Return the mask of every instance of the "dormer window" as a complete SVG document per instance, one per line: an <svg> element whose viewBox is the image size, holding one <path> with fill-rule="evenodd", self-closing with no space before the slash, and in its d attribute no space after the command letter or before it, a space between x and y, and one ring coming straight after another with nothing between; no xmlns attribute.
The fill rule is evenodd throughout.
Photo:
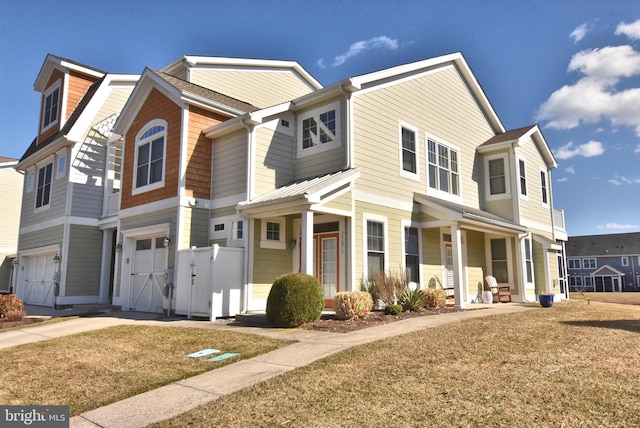
<svg viewBox="0 0 640 428"><path fill-rule="evenodd" d="M43 131L49 128L58 122L59 116L60 92L60 83L58 82L52 86L43 94L44 96L42 127Z"/></svg>
<svg viewBox="0 0 640 428"><path fill-rule="evenodd" d="M166 122L162 120L155 120L146 125L136 139L136 152L134 186L133 194L139 193L163 187L164 185L164 173L165 168L164 164L166 148L166 137L167 133Z"/></svg>
<svg viewBox="0 0 640 428"><path fill-rule="evenodd" d="M302 114L299 118L298 123L298 157L301 157L338 147L341 145L339 133L340 127L340 116L339 103L332 103L330 105L318 108Z"/></svg>

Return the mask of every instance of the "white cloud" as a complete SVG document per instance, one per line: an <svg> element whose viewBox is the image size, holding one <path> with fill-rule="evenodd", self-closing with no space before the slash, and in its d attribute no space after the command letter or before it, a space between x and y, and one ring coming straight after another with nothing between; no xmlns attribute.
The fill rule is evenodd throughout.
<svg viewBox="0 0 640 428"><path fill-rule="evenodd" d="M317 62L318 67L322 69L325 69L326 67L324 63L324 60L323 59L319 59Z"/></svg>
<svg viewBox="0 0 640 428"><path fill-rule="evenodd" d="M585 36L587 32L588 28L586 23L584 23L579 26L573 30L573 31L570 35L570 37L574 38L574 42L576 43L583 39Z"/></svg>
<svg viewBox="0 0 640 428"><path fill-rule="evenodd" d="M598 225L597 228L602 230L603 229L616 229L614 230L623 229L636 229L640 227L640 226L631 224L606 223L608 224L602 225Z"/></svg>
<svg viewBox="0 0 640 428"><path fill-rule="evenodd" d="M601 142L591 140L587 143L574 147L574 143L570 142L561 147L557 150L553 152L556 158L561 159L568 159L576 156L591 157L600 155L604 153L604 149Z"/></svg>
<svg viewBox="0 0 640 428"><path fill-rule="evenodd" d="M564 182L568 181L568 178L566 177L562 177L564 178L560 178L555 181L559 182Z"/></svg>
<svg viewBox="0 0 640 428"><path fill-rule="evenodd" d="M638 20L629 24L624 23L620 23L617 28L615 32L616 35L625 35L632 39L640 39L640 20Z"/></svg>
<svg viewBox="0 0 640 428"><path fill-rule="evenodd" d="M589 49L581 51L573 56L568 67L569 71L578 71L587 76L606 80L611 79L617 79L621 77L629 77L634 75L640 73L640 54L632 47L628 45L620 46L608 46L598 49Z"/></svg>
<svg viewBox="0 0 640 428"><path fill-rule="evenodd" d="M634 152L636 153L640 153L640 144L638 144L635 149Z"/></svg>
<svg viewBox="0 0 640 428"><path fill-rule="evenodd" d="M565 172L566 172L570 174L574 174L576 173L574 167L572 166L568 166L570 167L565 168Z"/></svg>
<svg viewBox="0 0 640 428"><path fill-rule="evenodd" d="M344 53L335 57L332 63L333 68L341 65L351 58L354 57L364 51L379 48L383 48L393 50L397 49L399 45L397 40L389 38L385 36L378 36L365 41L359 41L352 44L347 52ZM317 62L322 67L324 64L322 59Z"/></svg>

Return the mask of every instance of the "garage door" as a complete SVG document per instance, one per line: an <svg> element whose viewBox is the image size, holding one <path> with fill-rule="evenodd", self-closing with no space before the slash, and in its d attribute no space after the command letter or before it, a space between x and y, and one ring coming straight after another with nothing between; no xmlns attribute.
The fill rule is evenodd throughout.
<svg viewBox="0 0 640 428"><path fill-rule="evenodd" d="M56 270L56 266L53 260L56 253L37 255L26 257L25 276L24 288L21 293L23 302L27 304L46 306L53 306L54 296L54 274Z"/></svg>
<svg viewBox="0 0 640 428"><path fill-rule="evenodd" d="M164 246L164 236L159 237L140 239L136 240L136 247L133 260L131 285L130 292L130 310L134 311L149 312L162 312L163 304L164 276L167 266L167 260L168 250Z"/></svg>

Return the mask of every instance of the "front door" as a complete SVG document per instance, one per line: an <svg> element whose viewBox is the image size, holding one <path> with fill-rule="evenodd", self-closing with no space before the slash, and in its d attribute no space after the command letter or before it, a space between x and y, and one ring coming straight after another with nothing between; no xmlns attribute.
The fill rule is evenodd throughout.
<svg viewBox="0 0 640 428"><path fill-rule="evenodd" d="M133 311L150 312L162 312L163 306L164 277L167 266L167 258L168 252L164 245L164 236L160 237L136 239L136 247L133 260L131 285L130 292L130 309Z"/></svg>
<svg viewBox="0 0 640 428"><path fill-rule="evenodd" d="M333 308L334 296L339 290L338 271L339 273L338 248L339 237L338 233L314 234L314 274L322 286L325 303L325 307L329 308Z"/></svg>

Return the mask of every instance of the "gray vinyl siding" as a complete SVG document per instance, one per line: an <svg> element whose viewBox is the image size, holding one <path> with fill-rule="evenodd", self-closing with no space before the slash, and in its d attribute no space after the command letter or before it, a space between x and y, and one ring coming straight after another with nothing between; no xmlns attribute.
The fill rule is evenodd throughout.
<svg viewBox="0 0 640 428"><path fill-rule="evenodd" d="M229 207L217 208L211 211L211 218L214 219L220 218L222 217L233 216L237 215L237 212L235 206L227 206Z"/></svg>
<svg viewBox="0 0 640 428"><path fill-rule="evenodd" d="M193 246L201 247L205 247L209 245L209 210L201 209L193 209L185 208L185 214L188 214L189 221L186 225L185 231L189 238L189 248Z"/></svg>
<svg viewBox="0 0 640 428"><path fill-rule="evenodd" d="M232 69L191 69L191 82L248 103L259 108L263 108L289 101L311 92L314 90L302 77L295 72L288 70L264 69L248 69L236 68Z"/></svg>
<svg viewBox="0 0 640 428"><path fill-rule="evenodd" d="M455 68L444 68L436 72L359 95L353 96L354 112L355 165L361 168L361 177L358 181L358 188L369 193L388 195L402 199L411 199L414 192L428 193L428 177L426 165L426 134L440 142L459 149L460 184L463 204L479 209L479 185L481 169L475 148L494 135L490 125ZM400 175L399 120L417 129L418 164L419 180L405 178Z"/></svg>
<svg viewBox="0 0 640 428"><path fill-rule="evenodd" d="M19 251L21 251L43 247L51 245L61 245L63 241L64 229L64 225L56 226L39 230L35 232L26 233L20 235L19 244Z"/></svg>
<svg viewBox="0 0 640 428"><path fill-rule="evenodd" d="M8 291L10 287L12 268L12 259L8 258L6 254L0 252L0 291Z"/></svg>
<svg viewBox="0 0 640 428"><path fill-rule="evenodd" d="M246 182L247 170L247 133L243 130L230 135L215 139L213 149L213 165L212 169L213 199L222 198L240 194L245 194L247 186Z"/></svg>
<svg viewBox="0 0 640 428"><path fill-rule="evenodd" d="M102 242L103 234L101 230L96 227L77 225L71 224L69 231L69 245L65 286L65 296L82 296L93 295L97 296L99 294L101 261L102 253Z"/></svg>
<svg viewBox="0 0 640 428"><path fill-rule="evenodd" d="M146 213L142 215L122 218L120 228L121 231L151 226L166 223L171 223L171 232L175 234L175 229L177 214L177 208L168 208L168 209L160 211Z"/></svg>
<svg viewBox="0 0 640 428"><path fill-rule="evenodd" d="M35 209L38 175L38 170L35 171L34 189L30 191L24 192L22 202L20 227L22 228L37 225L49 220L56 219L64 216L66 212L67 192L68 183L66 175L56 179L55 163L54 161L53 170L52 184L49 208L35 213ZM25 190L26 188L26 181L28 176L28 172L25 176Z"/></svg>
<svg viewBox="0 0 640 428"><path fill-rule="evenodd" d="M256 132L255 180L255 195L260 195L291 182L294 175L294 155L295 140L290 136L265 128L259 128Z"/></svg>

